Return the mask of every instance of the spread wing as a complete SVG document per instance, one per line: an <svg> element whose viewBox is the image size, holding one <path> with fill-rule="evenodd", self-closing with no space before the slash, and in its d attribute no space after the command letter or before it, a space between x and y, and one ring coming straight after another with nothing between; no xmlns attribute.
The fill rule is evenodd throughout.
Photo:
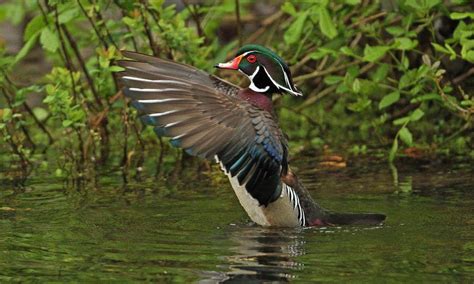
<svg viewBox="0 0 474 284"><path fill-rule="evenodd" d="M244 185L249 193L262 204L266 205L280 195L281 188L280 175L287 170L287 147L280 129L271 114L252 105L236 97L239 88L193 67L137 53L123 52L126 57L133 60L122 60L118 64L126 69L118 74L125 85L124 92L138 110L144 122L154 126L155 132L160 136L171 137L172 145L183 148L189 154L209 159L217 157L228 174L238 179L240 185Z"/></svg>

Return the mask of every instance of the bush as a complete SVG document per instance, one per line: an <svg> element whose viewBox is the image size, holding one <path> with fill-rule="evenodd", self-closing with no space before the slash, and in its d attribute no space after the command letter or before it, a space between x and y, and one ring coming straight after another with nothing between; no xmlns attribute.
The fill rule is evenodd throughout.
<svg viewBox="0 0 474 284"><path fill-rule="evenodd" d="M3 152L10 153L20 160L20 169L26 173L38 164L48 168L55 167L58 175L82 176L97 169L96 165L105 164L120 166L127 176L129 169L151 168L157 163L157 172L164 169L168 171L185 157L181 152L171 148L136 120L134 110L128 107L120 92L120 86L113 74L120 69L113 62L121 58L120 50L134 50L190 64L211 72L214 64L231 56L242 43L258 43L270 47L287 60L296 83L306 94L303 99L286 96L277 99L281 126L289 134L292 146L321 147L327 144L357 152L361 149L386 149L388 160L393 161L400 152L399 148L419 149L425 152L442 152L473 156L474 68L474 13L469 12L470 1L443 2L439 0L371 1L349 0L341 1L286 1L281 6L271 1L265 5L248 1L224 1L218 5L165 5L159 0L71 1L11 1L0 5L0 21L20 25L24 23L22 48L13 54L7 54L5 44L0 44L0 97L0 129ZM24 64L39 45L42 61L53 65L33 82L25 82L20 74L31 65ZM43 96L43 104L27 103L28 98ZM226 77L236 83L239 77ZM157 155L144 155L148 151Z"/></svg>

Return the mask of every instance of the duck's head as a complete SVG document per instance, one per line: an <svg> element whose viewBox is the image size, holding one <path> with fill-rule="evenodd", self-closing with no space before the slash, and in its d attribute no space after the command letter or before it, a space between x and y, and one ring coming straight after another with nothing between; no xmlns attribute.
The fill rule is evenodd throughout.
<svg viewBox="0 0 474 284"><path fill-rule="evenodd" d="M259 45L245 45L237 51L236 56L228 62L224 63L220 63L216 65L217 68L226 69L237 70L245 74L250 79L250 89L256 92L269 94L277 92L286 92L295 96L300 96L303 94L294 86L290 71L284 60L269 49Z"/></svg>

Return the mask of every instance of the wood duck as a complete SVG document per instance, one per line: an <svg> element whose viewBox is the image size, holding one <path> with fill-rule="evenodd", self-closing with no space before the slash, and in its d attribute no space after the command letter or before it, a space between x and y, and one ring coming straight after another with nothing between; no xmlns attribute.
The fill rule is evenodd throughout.
<svg viewBox="0 0 474 284"><path fill-rule="evenodd" d="M287 140L278 125L272 104L272 94L285 93L295 96L303 95L295 86L288 66L279 56L267 48L257 45L247 45L242 47L231 61L214 66L221 69L238 70L249 78L251 84L246 88L242 88L193 67L172 61L132 52L124 51L123 55L132 60L122 60L117 64L126 69L118 74L125 86L124 93L138 110L144 123L153 125L157 135L171 138L170 142L173 146L183 148L188 154L216 161L228 177L238 199L252 221L263 226L291 227L300 226L320 226L350 224L380 224L385 218L383 214L363 213L336 213L322 208L314 201L288 165L288 147Z"/></svg>

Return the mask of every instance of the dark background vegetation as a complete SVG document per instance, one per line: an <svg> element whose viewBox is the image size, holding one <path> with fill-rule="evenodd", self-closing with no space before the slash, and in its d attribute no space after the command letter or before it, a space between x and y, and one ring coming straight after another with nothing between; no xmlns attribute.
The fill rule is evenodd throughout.
<svg viewBox="0 0 474 284"><path fill-rule="evenodd" d="M190 64L213 73L213 64L229 59L243 43L257 43L271 48L283 57L291 68L295 83L305 94L303 98L280 96L275 98L281 125L289 137L292 157L336 151L345 156L373 156L396 162L401 159L474 158L474 5L471 0L444 1L440 0L368 1L364 0L316 1L238 1L83 0L75 1L43 0L11 0L0 3L0 148L2 168L8 168L12 178L23 177L40 170L75 180L91 180L103 169L122 170L124 178L163 177L176 176L183 167L193 167L202 171L210 168L210 163L195 160L170 146L165 139L156 138L152 130L143 126L120 92L120 84L113 76L120 69L113 64L121 57L120 50L133 50ZM236 72L218 72L219 76L238 84L245 85L244 79ZM328 162L340 162L338 155Z"/></svg>

